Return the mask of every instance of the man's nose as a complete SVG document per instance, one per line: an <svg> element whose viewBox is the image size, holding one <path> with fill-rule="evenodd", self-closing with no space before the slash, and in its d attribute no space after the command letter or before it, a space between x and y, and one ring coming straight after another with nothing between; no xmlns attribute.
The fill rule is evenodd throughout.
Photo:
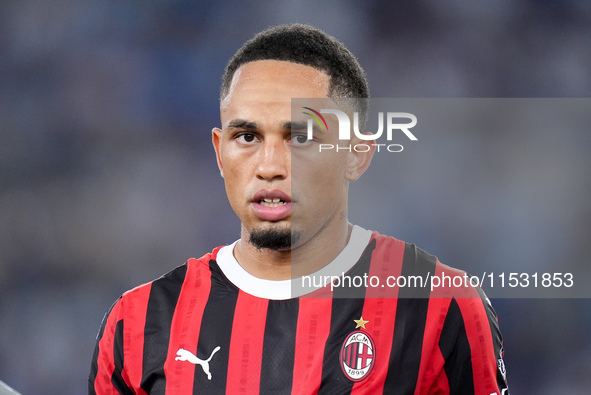
<svg viewBox="0 0 591 395"><path fill-rule="evenodd" d="M283 139L271 139L264 142L258 157L257 170L257 177L260 179L270 181L277 179L285 179L289 176L290 160L290 153L289 148Z"/></svg>

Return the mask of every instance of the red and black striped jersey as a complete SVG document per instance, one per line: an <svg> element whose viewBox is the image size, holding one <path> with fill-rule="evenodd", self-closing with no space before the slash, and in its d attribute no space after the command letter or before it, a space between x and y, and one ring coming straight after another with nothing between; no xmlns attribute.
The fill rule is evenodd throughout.
<svg viewBox="0 0 591 395"><path fill-rule="evenodd" d="M437 289L418 281L436 276L463 276L462 272L444 265L414 245L355 227L348 245L334 261L305 281L330 280L330 285L294 298L294 281L272 281L255 278L242 269L233 256L233 246L220 247L198 259L192 259L157 280L128 291L116 302L106 316L100 329L89 378L89 394L369 394L449 394L508 395L502 353L502 341L495 312L480 288L449 286ZM338 287L332 273L341 273ZM415 281L413 287L401 281Z"/></svg>

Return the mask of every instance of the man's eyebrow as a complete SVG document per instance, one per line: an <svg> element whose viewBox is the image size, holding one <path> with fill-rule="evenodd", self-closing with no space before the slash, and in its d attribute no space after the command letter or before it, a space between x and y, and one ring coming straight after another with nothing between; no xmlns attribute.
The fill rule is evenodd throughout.
<svg viewBox="0 0 591 395"><path fill-rule="evenodd" d="M304 122L285 122L283 126L284 129L295 130L303 130L307 129L307 124Z"/></svg>
<svg viewBox="0 0 591 395"><path fill-rule="evenodd" d="M240 119L236 119L229 122L228 127L230 129L237 129L252 130L256 130L259 128L257 124L257 123L244 120Z"/></svg>
<svg viewBox="0 0 591 395"><path fill-rule="evenodd" d="M283 125L284 129L287 129L292 131L296 131L307 130L308 126L307 127L307 122L288 122ZM313 129L315 133L323 133L324 131L319 128L316 124L313 124Z"/></svg>
<svg viewBox="0 0 591 395"><path fill-rule="evenodd" d="M255 131L259 129L259 125L255 122L248 121L240 119L236 119L229 122L228 129L237 129ZM307 122L286 122L282 124L282 130L295 131L307 130ZM322 133L323 131L319 129L315 124L314 126L314 131Z"/></svg>

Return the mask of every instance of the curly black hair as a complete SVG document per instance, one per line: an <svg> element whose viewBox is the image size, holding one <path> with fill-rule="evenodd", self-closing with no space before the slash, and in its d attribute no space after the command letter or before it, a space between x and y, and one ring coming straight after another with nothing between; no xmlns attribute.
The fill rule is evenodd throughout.
<svg viewBox="0 0 591 395"><path fill-rule="evenodd" d="M260 60L275 60L288 61L313 67L326 73L330 78L328 97L361 98L369 98L369 88L365 73L354 55L339 41L321 30L309 25L299 24L290 24L271 27L257 34L243 45L228 62L222 80L220 92L221 101L228 93L234 74L239 67L250 62Z"/></svg>

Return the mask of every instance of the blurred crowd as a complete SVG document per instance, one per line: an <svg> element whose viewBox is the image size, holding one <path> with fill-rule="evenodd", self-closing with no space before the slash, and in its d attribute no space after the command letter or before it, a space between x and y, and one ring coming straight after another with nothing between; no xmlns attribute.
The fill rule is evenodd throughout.
<svg viewBox="0 0 591 395"><path fill-rule="evenodd" d="M465 2L365 0L211 2L207 1L9 0L0 3L0 350L0 379L24 394L68 395L84 393L96 334L103 314L122 292L239 237L239 224L227 202L211 144L211 129L219 125L218 90L223 67L235 50L256 32L279 23L304 22L320 27L344 42L358 57L368 75L373 97L488 98L579 98L591 95L591 4L582 0ZM365 192L390 199L391 216L359 209L351 214L356 223L417 244L450 265L475 269L499 267L531 272L538 267L555 271L567 266L589 267L591 228L590 135L566 129L537 135L534 129L516 136L488 129L456 139L437 137L438 148L400 164L382 156L352 191L353 199L362 199ZM493 300L505 339L509 385L515 394L587 394L591 384L591 299L498 299Z"/></svg>

